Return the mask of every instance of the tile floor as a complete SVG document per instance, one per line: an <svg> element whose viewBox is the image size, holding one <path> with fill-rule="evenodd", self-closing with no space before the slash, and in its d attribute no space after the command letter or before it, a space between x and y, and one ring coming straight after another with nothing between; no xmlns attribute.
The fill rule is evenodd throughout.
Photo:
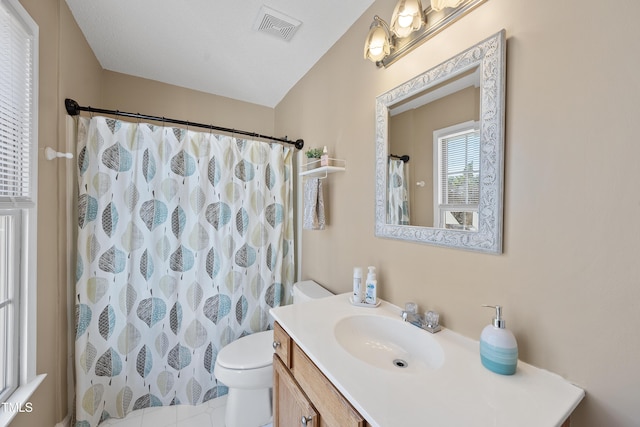
<svg viewBox="0 0 640 427"><path fill-rule="evenodd" d="M100 424L100 427L224 427L226 396L214 399L197 406L183 405L147 408L131 412L123 419L110 419ZM264 427L272 427L270 424Z"/></svg>

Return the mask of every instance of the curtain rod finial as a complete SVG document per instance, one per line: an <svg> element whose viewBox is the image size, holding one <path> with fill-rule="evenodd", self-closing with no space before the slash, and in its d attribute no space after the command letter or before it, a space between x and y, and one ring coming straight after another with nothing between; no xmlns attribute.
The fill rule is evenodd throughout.
<svg viewBox="0 0 640 427"><path fill-rule="evenodd" d="M295 147L298 149L302 149L304 147L304 143L303 139L297 139L295 143Z"/></svg>
<svg viewBox="0 0 640 427"><path fill-rule="evenodd" d="M68 115L75 116L79 115L80 109L79 104L74 100L68 98L66 99L65 100L65 104L66 110Z"/></svg>

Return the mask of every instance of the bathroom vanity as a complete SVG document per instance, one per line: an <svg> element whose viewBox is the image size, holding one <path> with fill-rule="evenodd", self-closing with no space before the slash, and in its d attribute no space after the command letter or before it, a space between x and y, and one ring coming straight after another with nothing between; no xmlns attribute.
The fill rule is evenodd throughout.
<svg viewBox="0 0 640 427"><path fill-rule="evenodd" d="M367 425L364 419L351 405L283 329L277 322L274 326L274 341L275 345L274 364L274 426L324 426L363 427Z"/></svg>
<svg viewBox="0 0 640 427"><path fill-rule="evenodd" d="M313 301L271 309L274 320L274 427L306 426L323 427L393 427L401 425L434 425L440 427L470 425L481 427L567 427L570 414L584 397L584 391L554 374L519 361L516 375L504 376L487 371L480 363L478 342L445 329L436 334L431 334L401 320L401 309L384 301L376 308L355 307L349 303L349 293Z"/></svg>

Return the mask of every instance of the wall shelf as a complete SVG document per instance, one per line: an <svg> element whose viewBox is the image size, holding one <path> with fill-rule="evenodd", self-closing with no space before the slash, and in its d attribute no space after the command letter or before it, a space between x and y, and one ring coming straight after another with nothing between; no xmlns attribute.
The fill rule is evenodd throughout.
<svg viewBox="0 0 640 427"><path fill-rule="evenodd" d="M335 159L329 158L330 166L321 166L313 167L319 164L320 160L310 162L302 166L308 168L300 172L298 176L315 177L326 178L330 174L338 172L342 172L346 170L346 161L341 159ZM310 166L313 168L309 169Z"/></svg>

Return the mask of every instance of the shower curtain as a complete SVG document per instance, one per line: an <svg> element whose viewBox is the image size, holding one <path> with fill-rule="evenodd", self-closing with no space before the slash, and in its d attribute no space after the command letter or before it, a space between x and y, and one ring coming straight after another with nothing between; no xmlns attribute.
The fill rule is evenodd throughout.
<svg viewBox="0 0 640 427"><path fill-rule="evenodd" d="M389 158L388 171L388 188L387 211L387 220L389 224L398 225L409 225L410 221L409 214L408 187L408 171L404 161L397 159Z"/></svg>
<svg viewBox="0 0 640 427"><path fill-rule="evenodd" d="M280 145L140 123L131 123L103 117L78 118L78 244L75 303L76 327L76 427L93 427L108 417L122 418L132 410L153 406L181 404L198 404L227 393L227 388L217 381L212 371L219 349L241 336L270 328L268 308L288 303L293 277L292 150Z"/></svg>

